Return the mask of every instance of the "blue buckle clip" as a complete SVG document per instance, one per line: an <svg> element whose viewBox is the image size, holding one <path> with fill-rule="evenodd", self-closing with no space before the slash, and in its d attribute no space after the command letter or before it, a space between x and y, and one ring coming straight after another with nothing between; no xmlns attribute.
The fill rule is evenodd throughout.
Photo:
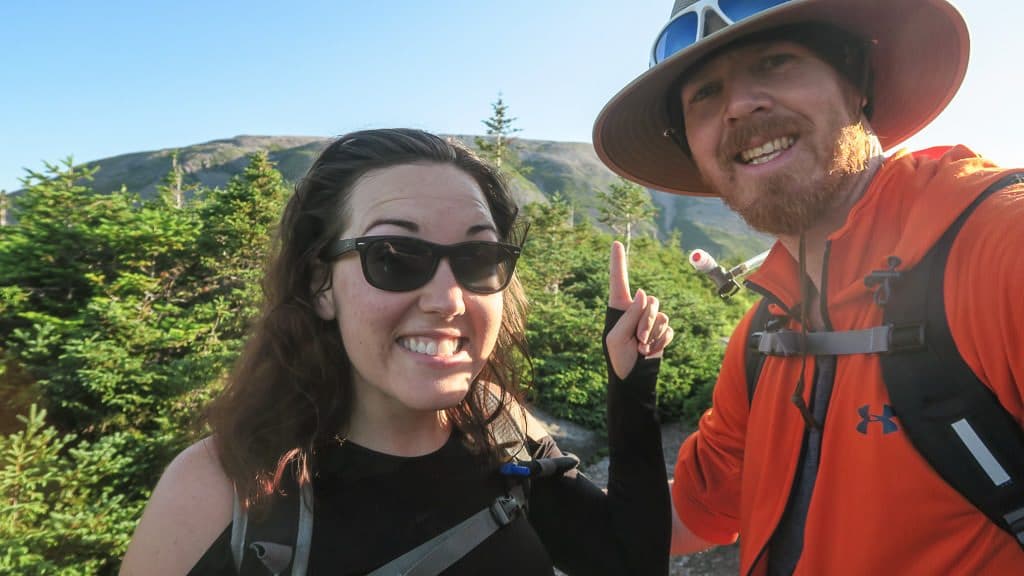
<svg viewBox="0 0 1024 576"><path fill-rule="evenodd" d="M531 476L531 472L530 468L515 462L508 462L501 465L499 470L502 475L506 476L527 477Z"/></svg>

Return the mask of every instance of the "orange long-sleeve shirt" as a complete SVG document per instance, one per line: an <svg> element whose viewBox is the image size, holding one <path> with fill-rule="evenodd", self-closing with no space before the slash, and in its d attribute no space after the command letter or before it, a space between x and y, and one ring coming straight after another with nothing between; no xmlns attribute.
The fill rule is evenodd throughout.
<svg viewBox="0 0 1024 576"><path fill-rule="evenodd" d="M822 439L821 458L806 521L803 550L796 575L927 574L1024 574L1024 550L933 471L900 428L894 433L883 433L883 426L867 425L867 434L857 431L865 405L871 414L880 414L889 401L877 355L839 356ZM800 456L805 424L790 398L799 377L801 358L770 358L765 363L753 405L748 405L744 353L752 310L739 324L728 347L710 409L702 416L698 430L680 447L672 498L681 519L695 534L711 542L726 543L741 535L741 574L764 573L767 545L784 511ZM894 254L902 260L901 270L915 265L978 194L1006 173L962 146L896 154L886 161L841 228L829 236L822 290L827 318L834 331L857 330L881 325L882 313L862 279L872 271L886 268L886 258ZM944 301L952 335L966 363L1018 422L1024 425L1024 186L1017 185L986 199L969 218L953 244L946 270ZM750 278L792 310L799 305L798 264L781 245L776 245L760 270ZM808 359L807 374L813 374L813 358ZM810 377L804 399L810 402Z"/></svg>

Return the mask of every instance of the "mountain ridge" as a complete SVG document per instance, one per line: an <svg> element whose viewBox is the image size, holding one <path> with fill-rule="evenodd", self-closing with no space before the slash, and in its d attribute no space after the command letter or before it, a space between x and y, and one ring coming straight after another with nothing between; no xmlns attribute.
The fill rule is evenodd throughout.
<svg viewBox="0 0 1024 576"><path fill-rule="evenodd" d="M186 146L128 153L87 162L86 166L99 168L91 185L97 191L107 193L120 189L122 185L144 198L152 197L172 166L172 156L176 151L178 164L182 168L185 184L197 184L207 187L224 187L233 176L242 172L251 154L264 150L287 181L295 182L306 172L318 153L334 138L296 135L276 136L244 134ZM557 192L568 199L593 220L597 210L596 191L605 189L619 178L599 160L590 143L523 139L517 138L514 142L520 163L529 169L525 175L511 174L510 185L519 204L538 201L545 202ZM682 249L703 248L721 260L744 259L770 246L771 238L750 229L718 199L679 196L649 189L653 201L659 209L656 225L658 238L666 239L677 229L682 235ZM447 135L475 148L476 135Z"/></svg>

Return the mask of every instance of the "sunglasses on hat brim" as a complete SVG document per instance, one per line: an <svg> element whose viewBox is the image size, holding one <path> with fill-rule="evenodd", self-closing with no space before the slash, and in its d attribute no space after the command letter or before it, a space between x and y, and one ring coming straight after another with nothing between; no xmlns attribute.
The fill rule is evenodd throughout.
<svg viewBox="0 0 1024 576"><path fill-rule="evenodd" d="M708 34L708 22L712 15L727 26L758 13L788 2L788 0L697 0L672 18L658 35L652 49L650 67L654 66L682 50L694 44Z"/></svg>

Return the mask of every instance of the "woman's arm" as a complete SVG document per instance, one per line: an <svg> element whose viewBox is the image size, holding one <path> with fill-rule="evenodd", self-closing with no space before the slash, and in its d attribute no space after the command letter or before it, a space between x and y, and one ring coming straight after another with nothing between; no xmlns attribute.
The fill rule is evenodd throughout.
<svg viewBox="0 0 1024 576"><path fill-rule="evenodd" d="M532 482L529 503L529 518L557 567L569 575L655 575L667 573L671 527L671 508L660 428L654 413L654 404L641 399L652 398L659 360L642 360L625 381L611 374L609 395L608 429L610 457L607 494L576 470L556 478L539 478ZM553 457L561 454L552 440L546 438L535 457Z"/></svg>
<svg viewBox="0 0 1024 576"><path fill-rule="evenodd" d="M120 575L170 575L181 576L190 570L231 521L233 505L233 487L220 465L212 439L207 438L192 445L176 457L167 468L155 488L132 538L120 570Z"/></svg>
<svg viewBox="0 0 1024 576"><path fill-rule="evenodd" d="M630 299L623 246L616 242L612 248L611 285L604 340L608 370L608 428L610 463L607 495L580 474L568 474L559 478L536 480L532 487L530 517L556 565L568 574L667 574L671 527L671 509L659 422L657 417L655 387L662 350L673 339L666 317L657 310L657 300L640 292Z"/></svg>

